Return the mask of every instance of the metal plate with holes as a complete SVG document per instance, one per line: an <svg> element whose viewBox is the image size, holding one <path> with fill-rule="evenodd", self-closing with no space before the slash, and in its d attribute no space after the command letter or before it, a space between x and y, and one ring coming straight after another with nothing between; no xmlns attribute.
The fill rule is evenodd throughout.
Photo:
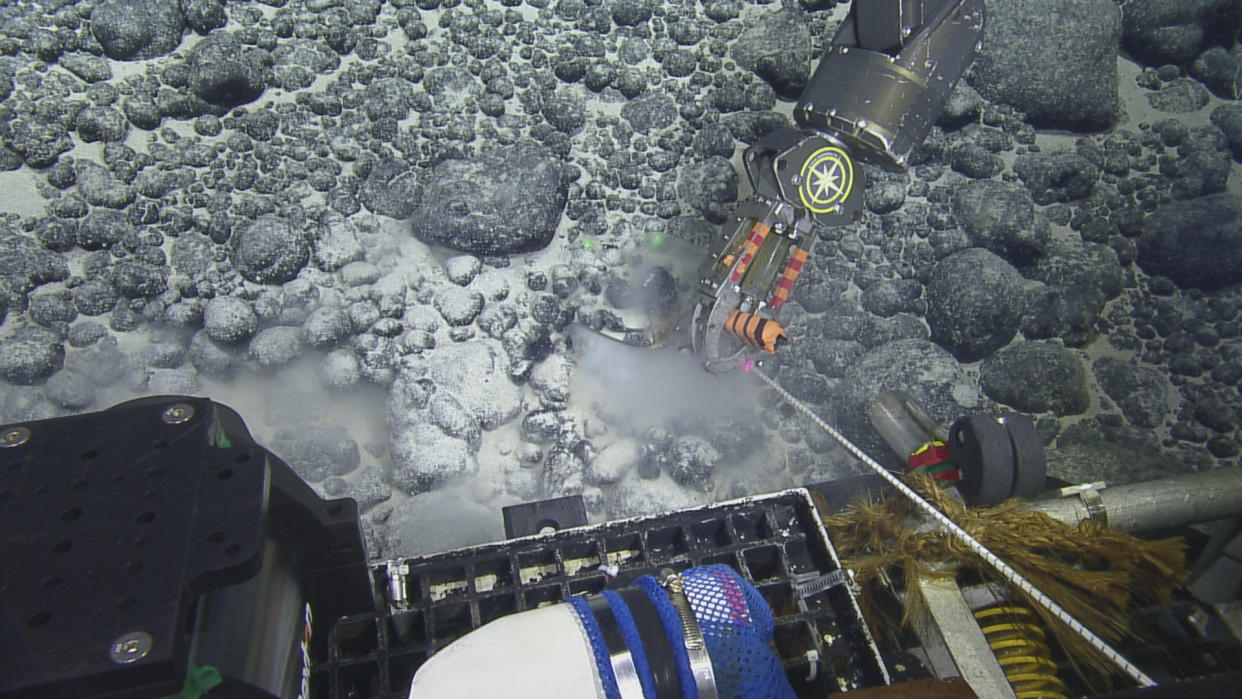
<svg viewBox="0 0 1242 699"><path fill-rule="evenodd" d="M172 401L147 400L90 415L3 427L29 431L23 444L1 450L0 511L0 588L4 589L0 674L0 693L41 686L41 692L98 692L146 683L135 679L166 675L179 688L175 665L185 660L179 624L188 599L181 591L244 580L257 568L266 476L260 449L244 445L217 452L210 447L213 407L212 401L177 399L180 415L191 413L190 419L170 421L164 415Z"/></svg>
<svg viewBox="0 0 1242 699"><path fill-rule="evenodd" d="M840 571L839 561L806 490L794 490L690 510L577 528L395 562L408 567L403 588L409 601L407 609L394 611L381 601L378 612L342 619L330 633L330 661L312 668L311 696L341 698L357 696L405 697L415 670L433 653L472 630L504 615L555 603L571 595L627 587L639 577L666 568L680 570L704 564L728 564L754 583L773 609L775 621L774 645L799 696L819 697L845 689L886 684L888 675L849 586L820 576ZM388 589L387 567L374 570L377 589ZM794 590L799 583L807 583L813 591L801 600Z"/></svg>
<svg viewBox="0 0 1242 699"><path fill-rule="evenodd" d="M265 536L286 541L303 567L307 602L328 620L374 608L355 504L351 500L322 501L284 464L255 443L238 414L202 398L151 397L125 403L101 412L0 427L0 584L0 697L163 696L182 690L193 604L205 592L248 580L260 570ZM326 656L326 630L318 641L318 657Z"/></svg>

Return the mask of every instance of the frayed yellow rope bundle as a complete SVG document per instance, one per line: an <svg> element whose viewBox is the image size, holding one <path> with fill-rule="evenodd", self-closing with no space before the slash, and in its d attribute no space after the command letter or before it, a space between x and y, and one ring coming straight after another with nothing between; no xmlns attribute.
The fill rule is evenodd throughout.
<svg viewBox="0 0 1242 699"><path fill-rule="evenodd" d="M1014 500L990 508L970 508L952 499L927 476L912 475L906 480L915 490L1089 628L1110 641L1136 637L1131 630L1129 608L1135 600L1166 601L1186 576L1184 542L1179 538L1148 542L1090 521L1071 527L1041 512L1022 510ZM856 505L841 514L823 518L845 567L853 570L863 593L859 602L873 623L891 623L879 610L873 595L880 587L887 586L894 568L903 569L907 590L917 590L913 579L920 573L939 576L954 575L959 567L968 566L987 576L991 570L960 541L940 530L918 531L913 506L903 497L877 503ZM1098 654L1094 648L1030 601L1070 656L1107 675L1114 671L1113 664ZM907 626L922 610L922 599L910 594L901 623Z"/></svg>

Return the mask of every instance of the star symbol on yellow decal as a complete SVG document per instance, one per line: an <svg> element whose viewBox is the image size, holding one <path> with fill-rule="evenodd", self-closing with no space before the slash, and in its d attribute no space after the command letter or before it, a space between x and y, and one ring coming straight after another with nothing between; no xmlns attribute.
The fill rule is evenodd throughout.
<svg viewBox="0 0 1242 699"><path fill-rule="evenodd" d="M814 196L815 200L825 200L839 196L844 188L844 179L840 162L834 160L829 163L825 161L811 170L812 186L815 191Z"/></svg>
<svg viewBox="0 0 1242 699"><path fill-rule="evenodd" d="M835 210L850 194L853 182L853 167L848 155L843 149L836 147L825 147L815 151L805 160L801 169L802 178L799 194L804 206L816 213L825 213Z"/></svg>

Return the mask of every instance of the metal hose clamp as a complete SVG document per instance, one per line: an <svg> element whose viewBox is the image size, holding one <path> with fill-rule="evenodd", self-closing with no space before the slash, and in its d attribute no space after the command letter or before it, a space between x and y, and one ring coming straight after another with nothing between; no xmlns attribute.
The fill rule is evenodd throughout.
<svg viewBox="0 0 1242 699"><path fill-rule="evenodd" d="M699 699L717 699L717 690L710 658L705 641L692 607L685 593L684 581L675 573L670 572L665 576L662 585L677 613L682 627L690 667L697 690Z"/></svg>
<svg viewBox="0 0 1242 699"><path fill-rule="evenodd" d="M1103 501L1101 491L1107 487L1106 482L1097 482L1067 486L1061 489L1059 494L1063 497L1077 496L1086 511L1088 519L1098 522L1104 526L1108 526L1108 513L1106 505Z"/></svg>
<svg viewBox="0 0 1242 699"><path fill-rule="evenodd" d="M618 621L606 598L601 595L594 595L587 598L590 609L594 616L604 643L609 654L609 662L612 668L619 694L622 699L642 699L644 694L640 679L632 655Z"/></svg>
<svg viewBox="0 0 1242 699"><path fill-rule="evenodd" d="M1087 487L1079 492L1079 497L1089 515L1090 519L1094 520L1105 526L1108 526L1108 513L1100 492L1096 487Z"/></svg>

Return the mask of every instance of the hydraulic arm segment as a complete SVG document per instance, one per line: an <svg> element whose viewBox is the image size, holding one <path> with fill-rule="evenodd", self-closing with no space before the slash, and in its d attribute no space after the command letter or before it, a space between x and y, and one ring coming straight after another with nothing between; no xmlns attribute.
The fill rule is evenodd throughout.
<svg viewBox="0 0 1242 699"><path fill-rule="evenodd" d="M984 0L857 0L825 53L793 112L800 129L779 129L746 150L742 160L754 195L739 204L733 223L727 225L698 273L698 296L688 324L692 347L711 372L736 368L738 358L751 349L772 353L789 340L776 319L809 255L820 227L852 223L861 212L865 173L854 164L856 159L891 170L903 169L912 151L922 142L979 46L984 22Z"/></svg>

